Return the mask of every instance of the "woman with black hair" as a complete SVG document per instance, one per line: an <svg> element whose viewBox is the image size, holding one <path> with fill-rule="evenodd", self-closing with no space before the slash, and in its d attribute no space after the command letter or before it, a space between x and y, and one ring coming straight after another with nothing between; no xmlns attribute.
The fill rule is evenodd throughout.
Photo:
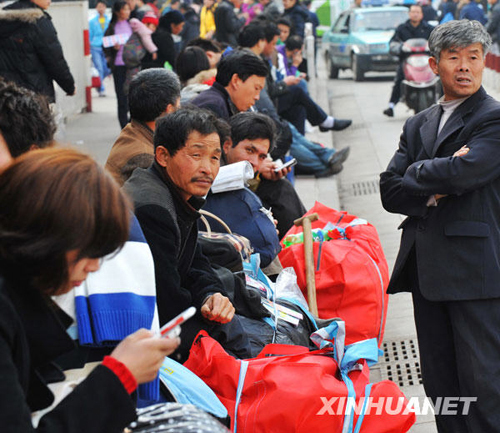
<svg viewBox="0 0 500 433"><path fill-rule="evenodd" d="M154 44L158 47L157 58L155 61L148 52L142 62L142 69L146 69L155 67L166 68L171 70L175 70L175 62L177 53L174 41L173 35L178 35L183 29L185 20L183 15L178 10L171 10L161 17L159 23L157 30L153 33L152 37Z"/></svg>
<svg viewBox="0 0 500 433"><path fill-rule="evenodd" d="M130 207L129 201L105 171L90 157L69 149L43 149L26 153L15 160L0 176L0 423L2 432L13 433L35 431L32 424L32 413L50 407L55 399L47 384L64 380L64 376L53 361L61 355L74 349L74 344L65 329L72 321L52 300L51 296L70 292L73 287L83 284L89 273L99 270L101 258L121 248L128 238ZM123 340L68 396L40 419L36 431L55 433L121 432L136 416L134 401L130 395L138 385L154 379L165 357L178 347L179 339L163 339L142 328Z"/></svg>
<svg viewBox="0 0 500 433"><path fill-rule="evenodd" d="M116 43L114 46L106 48L105 53L108 66L111 70L113 75L114 85L117 98L118 117L122 130L128 122L128 103L127 96L124 89L127 68L122 57L124 45L126 41L133 33L132 29L128 21L130 16L130 7L125 1L119 0L113 4L112 10L113 14L107 30L106 29L105 36L119 35L123 35L123 44Z"/></svg>

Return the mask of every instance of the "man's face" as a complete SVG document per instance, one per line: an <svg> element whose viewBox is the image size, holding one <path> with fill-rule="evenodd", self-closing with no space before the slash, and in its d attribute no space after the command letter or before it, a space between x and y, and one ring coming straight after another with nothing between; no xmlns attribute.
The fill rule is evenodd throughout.
<svg viewBox="0 0 500 433"><path fill-rule="evenodd" d="M211 51L206 51L206 54L208 58L210 66L210 68L216 68L221 58L222 54L223 53L218 53Z"/></svg>
<svg viewBox="0 0 500 433"><path fill-rule="evenodd" d="M265 83L265 77L260 77L256 75L251 75L246 81L242 81L236 74L236 78L231 81L230 85L232 88L230 93L232 102L241 113L248 110L259 100L261 91L264 87Z"/></svg>
<svg viewBox="0 0 500 433"><path fill-rule="evenodd" d="M296 2L296 0L283 0L283 3L284 9L288 9L294 6Z"/></svg>
<svg viewBox="0 0 500 433"><path fill-rule="evenodd" d="M417 6L411 6L409 12L409 18L412 25L417 26L422 21L423 17L423 13L421 7Z"/></svg>
<svg viewBox="0 0 500 433"><path fill-rule="evenodd" d="M212 133L208 135L201 135L198 131L193 131L188 136L185 146L180 149L172 157L163 146L159 146L156 150L156 159L161 166L165 168L169 176L175 185L180 189L182 197L187 200L193 196L205 196L208 192L219 170L221 152L220 139L218 133Z"/></svg>
<svg viewBox="0 0 500 433"><path fill-rule="evenodd" d="M285 42L288 38L290 34L290 29L287 25L283 24L279 24L277 25L281 33L279 37L282 42Z"/></svg>
<svg viewBox="0 0 500 433"><path fill-rule="evenodd" d="M274 53L279 36L277 35L276 34L271 42L267 42L266 46L265 46L263 54L267 57L271 56Z"/></svg>
<svg viewBox="0 0 500 433"><path fill-rule="evenodd" d="M224 150L228 163L230 164L246 160L246 161L250 162L255 172L260 171L260 168L264 160L266 160L270 145L269 139L255 139L251 140L245 139L232 148L230 140L224 144Z"/></svg>
<svg viewBox="0 0 500 433"><path fill-rule="evenodd" d="M183 22L181 22L177 24L171 24L171 33L174 35L178 35L183 29L185 23Z"/></svg>
<svg viewBox="0 0 500 433"><path fill-rule="evenodd" d="M480 88L482 81L482 76L485 65L483 50L481 43L475 43L464 48L448 49L441 52L439 64L434 57L429 58L429 63L434 73L440 76L445 96L445 100L450 100L464 98L473 95Z"/></svg>
<svg viewBox="0 0 500 433"><path fill-rule="evenodd" d="M125 0L128 5L129 5L130 9L130 10L134 10L136 6L136 0Z"/></svg>

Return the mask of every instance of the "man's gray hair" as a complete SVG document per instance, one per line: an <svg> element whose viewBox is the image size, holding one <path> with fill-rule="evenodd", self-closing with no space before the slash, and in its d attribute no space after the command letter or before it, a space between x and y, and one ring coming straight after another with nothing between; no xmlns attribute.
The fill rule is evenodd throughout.
<svg viewBox="0 0 500 433"><path fill-rule="evenodd" d="M432 31L428 41L429 49L432 55L439 64L441 51L454 48L464 48L476 43L481 43L484 57L490 48L492 43L491 37L480 22L475 20L472 21L464 19L465 20L455 20L439 25Z"/></svg>

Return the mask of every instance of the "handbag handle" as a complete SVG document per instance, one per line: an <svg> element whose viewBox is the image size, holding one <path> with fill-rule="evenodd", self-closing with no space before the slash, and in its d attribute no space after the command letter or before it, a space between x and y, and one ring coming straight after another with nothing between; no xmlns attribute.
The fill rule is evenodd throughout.
<svg viewBox="0 0 500 433"><path fill-rule="evenodd" d="M295 345L273 344L267 344L257 356L256 359L272 356L297 355L307 353L311 353L308 347Z"/></svg>
<svg viewBox="0 0 500 433"><path fill-rule="evenodd" d="M228 225L224 222L221 218L214 214L205 210L200 209L199 212L201 215L201 219L205 226L208 234L211 234L212 232L210 225L206 217L208 217L212 218L221 224L226 231L230 234L232 234L232 232Z"/></svg>

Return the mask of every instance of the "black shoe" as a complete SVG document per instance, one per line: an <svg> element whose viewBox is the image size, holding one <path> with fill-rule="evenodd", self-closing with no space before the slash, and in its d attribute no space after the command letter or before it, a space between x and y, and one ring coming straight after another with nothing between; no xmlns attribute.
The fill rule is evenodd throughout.
<svg viewBox="0 0 500 433"><path fill-rule="evenodd" d="M335 118L334 123L334 125L330 128L326 128L319 125L319 128L321 132L325 132L333 130L336 131L340 131L347 128L348 127L352 124L352 120L348 119L339 119Z"/></svg>
<svg viewBox="0 0 500 433"><path fill-rule="evenodd" d="M339 163L341 164L346 161L349 155L350 151L350 147L348 146L344 148L337 151L329 158L328 163L329 167Z"/></svg>
<svg viewBox="0 0 500 433"><path fill-rule="evenodd" d="M319 172L315 173L315 178L323 178L332 176L342 171L343 167L342 162L338 162Z"/></svg>
<svg viewBox="0 0 500 433"><path fill-rule="evenodd" d="M394 112L393 108L390 107L388 108L387 109L383 111L383 114L389 117L394 117Z"/></svg>

